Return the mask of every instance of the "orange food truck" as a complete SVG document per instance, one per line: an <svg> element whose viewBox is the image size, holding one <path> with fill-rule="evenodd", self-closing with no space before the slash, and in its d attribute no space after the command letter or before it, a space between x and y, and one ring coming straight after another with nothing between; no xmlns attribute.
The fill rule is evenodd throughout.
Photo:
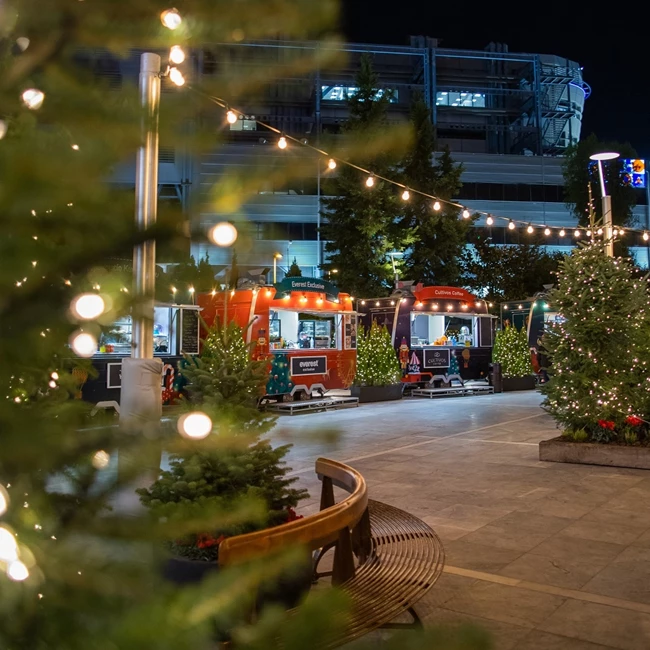
<svg viewBox="0 0 650 650"><path fill-rule="evenodd" d="M269 360L269 376L265 397L281 401L302 400L324 395L328 390L350 388L356 373L357 317L351 296L340 292L333 284L319 278L299 277L287 277L272 286L256 286L198 296L198 304L202 309L201 316L209 327L218 319L224 322L234 321L243 328L246 341L252 344L252 358Z"/></svg>

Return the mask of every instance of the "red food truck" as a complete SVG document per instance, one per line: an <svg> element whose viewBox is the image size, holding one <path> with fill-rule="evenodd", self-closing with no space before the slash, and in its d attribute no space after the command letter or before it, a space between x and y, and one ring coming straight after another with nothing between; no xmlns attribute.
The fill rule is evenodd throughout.
<svg viewBox="0 0 650 650"><path fill-rule="evenodd" d="M224 322L234 321L243 328L246 341L251 344L252 358L269 360L269 376L265 397L283 401L308 399L312 396L322 395L329 390L350 388L356 373L357 316L351 296L340 292L333 284L318 278L289 277L272 286L253 286L230 291L201 294L198 299L202 317L209 327L218 319Z"/></svg>

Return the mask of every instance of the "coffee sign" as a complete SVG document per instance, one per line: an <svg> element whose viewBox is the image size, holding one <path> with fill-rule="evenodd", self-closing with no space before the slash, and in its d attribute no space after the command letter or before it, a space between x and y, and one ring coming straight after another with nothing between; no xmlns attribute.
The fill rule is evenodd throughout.
<svg viewBox="0 0 650 650"><path fill-rule="evenodd" d="M298 356L291 358L291 376L323 375L327 373L327 356Z"/></svg>
<svg viewBox="0 0 650 650"><path fill-rule="evenodd" d="M437 349L425 349L423 352L423 364L424 368L448 368L450 365L450 349Z"/></svg>

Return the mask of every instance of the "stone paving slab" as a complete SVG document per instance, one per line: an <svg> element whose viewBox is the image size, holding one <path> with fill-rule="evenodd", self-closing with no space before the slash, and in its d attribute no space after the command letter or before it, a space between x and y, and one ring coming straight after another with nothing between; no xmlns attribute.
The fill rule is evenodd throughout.
<svg viewBox="0 0 650 650"><path fill-rule="evenodd" d="M417 607L426 622L457 624L470 621L482 626L493 635L496 650L589 650L650 648L650 471L539 462L537 442L558 435L553 422L540 408L541 396L533 391L442 400L404 400L280 421L272 436L276 442L294 442L289 461L301 485L310 488L311 498L303 507L303 513L318 509L319 484L313 473L313 463L320 455L347 462L361 471L368 482L370 496L418 515L439 533L447 553L447 565L442 579Z"/></svg>

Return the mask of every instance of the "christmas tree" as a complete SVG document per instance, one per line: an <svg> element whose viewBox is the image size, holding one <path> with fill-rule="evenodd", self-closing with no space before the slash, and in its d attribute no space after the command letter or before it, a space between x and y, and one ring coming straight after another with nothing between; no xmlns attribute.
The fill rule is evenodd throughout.
<svg viewBox="0 0 650 650"><path fill-rule="evenodd" d="M357 339L357 371L354 384L360 386L385 386L399 383L402 375L400 364L391 340L391 336L385 326L380 326L374 321L367 332L360 326Z"/></svg>
<svg viewBox="0 0 650 650"><path fill-rule="evenodd" d="M593 440L614 438L629 426L628 418L648 418L650 411L650 383L647 379L650 366L650 349L647 343L650 332L650 313L648 309L648 292L646 279L639 279L630 259L606 257L602 243L580 245L561 263L557 285L549 295L549 301L561 317L544 335L542 343L549 360L549 373L551 380L541 388L546 397L544 406L569 435L580 431Z"/></svg>
<svg viewBox="0 0 650 650"><path fill-rule="evenodd" d="M285 273L285 277L302 277L302 272L299 266L298 266L296 258L294 257L293 261L290 266L286 274Z"/></svg>
<svg viewBox="0 0 650 650"><path fill-rule="evenodd" d="M460 375L460 369L458 359L452 348L450 352L450 364L449 368L447 372L448 375Z"/></svg>
<svg viewBox="0 0 650 650"><path fill-rule="evenodd" d="M497 332L492 354L493 362L501 364L502 376L507 378L516 377L524 377L533 373L533 371L526 329L523 327L519 330L515 327L507 325L502 331Z"/></svg>
<svg viewBox="0 0 650 650"><path fill-rule="evenodd" d="M268 381L266 385L266 393L269 395L280 395L290 393L294 385L290 378L290 365L286 354L276 354L272 356Z"/></svg>

